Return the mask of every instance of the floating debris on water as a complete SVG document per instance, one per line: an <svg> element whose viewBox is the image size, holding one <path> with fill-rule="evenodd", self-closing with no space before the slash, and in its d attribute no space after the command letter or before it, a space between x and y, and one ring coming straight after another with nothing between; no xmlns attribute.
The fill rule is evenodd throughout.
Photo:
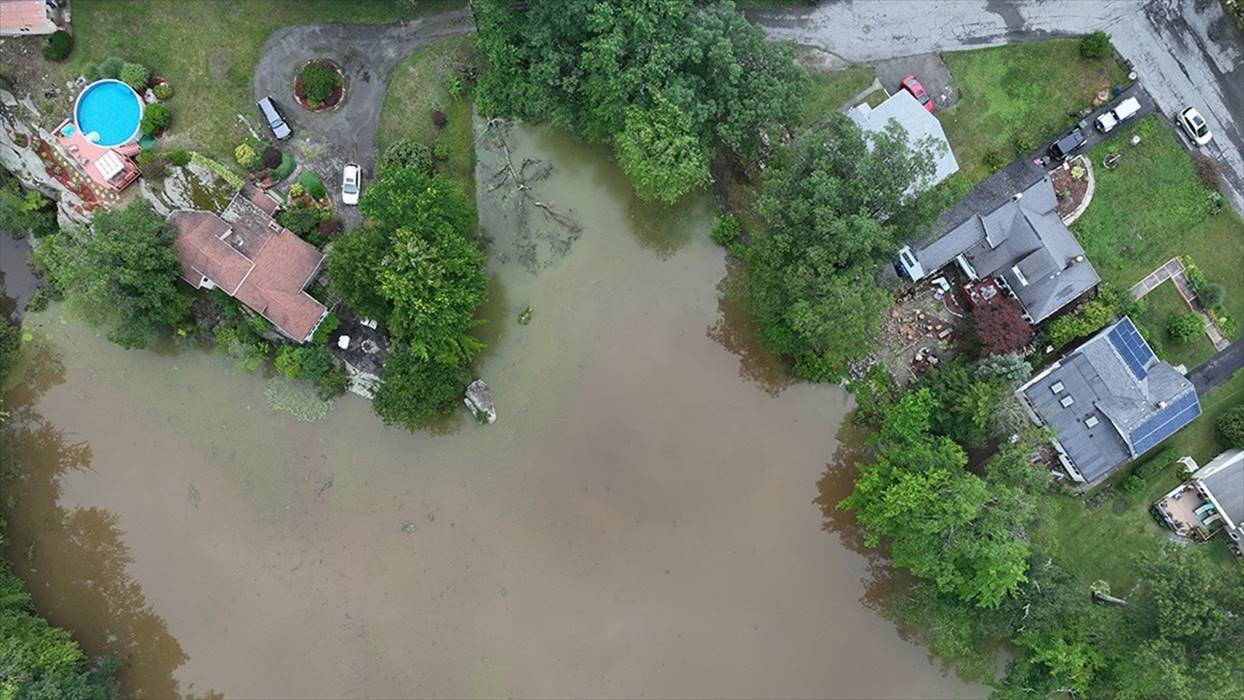
<svg viewBox="0 0 1244 700"><path fill-rule="evenodd" d="M401 531L407 533L413 533L417 531L417 524L411 521L404 521L401 527Z"/></svg>
<svg viewBox="0 0 1244 700"><path fill-rule="evenodd" d="M531 321L533 310L531 305L528 305L519 315L517 320L520 325L528 325Z"/></svg>

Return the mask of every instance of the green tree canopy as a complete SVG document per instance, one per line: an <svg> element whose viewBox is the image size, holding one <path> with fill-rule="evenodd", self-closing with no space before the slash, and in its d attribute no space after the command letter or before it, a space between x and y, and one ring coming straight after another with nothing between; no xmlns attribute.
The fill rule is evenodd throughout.
<svg viewBox="0 0 1244 700"><path fill-rule="evenodd" d="M154 337L169 331L187 315L190 299L178 286L180 267L172 242L173 236L162 219L145 202L135 201L121 210L99 210L90 229L65 231L46 237L35 255L36 264L45 272L55 290L64 295L69 310L93 325L109 327L108 338L126 348L141 348Z"/></svg>
<svg viewBox="0 0 1244 700"><path fill-rule="evenodd" d="M386 424L400 426L413 430L427 425L461 405L463 388L470 379L470 372L454 362L447 363L428 359L404 347L391 352L384 366L380 384L373 399L373 408Z"/></svg>
<svg viewBox="0 0 1244 700"><path fill-rule="evenodd" d="M806 79L793 60L792 46L768 42L762 30L748 23L729 0L653 0L645 2L582 0L516 4L507 0L483 0L474 4L478 47L490 67L480 78L477 104L488 114L509 114L536 121L550 121L594 141L612 142L641 196L669 201L707 181L707 153L724 146L748 158L767 141L774 141L799 118Z"/></svg>

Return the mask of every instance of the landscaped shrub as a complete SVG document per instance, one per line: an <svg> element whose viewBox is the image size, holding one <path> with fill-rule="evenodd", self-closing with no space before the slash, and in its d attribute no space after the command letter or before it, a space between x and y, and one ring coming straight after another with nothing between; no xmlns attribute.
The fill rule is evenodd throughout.
<svg viewBox="0 0 1244 700"><path fill-rule="evenodd" d="M1114 317L1114 311L1111 306L1099 300L1094 300L1085 303L1073 313L1059 317L1050 323L1047 332L1050 344L1057 349L1079 338L1092 334L1106 325Z"/></svg>
<svg viewBox="0 0 1244 700"><path fill-rule="evenodd" d="M1215 426L1219 437L1224 446L1230 448L1244 448L1244 403L1242 403L1225 412L1216 419Z"/></svg>
<svg viewBox="0 0 1244 700"><path fill-rule="evenodd" d="M167 154L168 161L175 166L186 166L191 160L191 154L187 150L173 150Z"/></svg>
<svg viewBox="0 0 1244 700"><path fill-rule="evenodd" d="M1132 472L1133 476L1145 480L1153 477L1168 467L1179 458L1179 451L1174 446L1167 446L1135 467Z"/></svg>
<svg viewBox="0 0 1244 700"><path fill-rule="evenodd" d="M386 148L377 165L377 171L397 167L410 167L418 169L421 173L430 174L432 170L433 157L430 149L425 144L409 139L404 139L396 142Z"/></svg>
<svg viewBox="0 0 1244 700"><path fill-rule="evenodd" d="M249 170L256 168L259 164L259 157L252 146L247 143L242 143L236 147L234 153L236 162L241 166Z"/></svg>
<svg viewBox="0 0 1244 700"><path fill-rule="evenodd" d="M1208 283L1196 291L1198 297L1202 305L1208 309L1213 309L1222 305L1225 300L1226 292L1223 286L1215 283Z"/></svg>
<svg viewBox="0 0 1244 700"><path fill-rule="evenodd" d="M136 156L135 160L141 171L144 177L151 178L164 175L165 170L165 162L163 157L150 150L143 150Z"/></svg>
<svg viewBox="0 0 1244 700"><path fill-rule="evenodd" d="M116 79L120 77L122 69L126 63L121 58L113 56L106 59L98 65L98 73L100 78Z"/></svg>
<svg viewBox="0 0 1244 700"><path fill-rule="evenodd" d="M197 152L191 152L191 162L211 170L233 187L238 189L242 188L244 184L244 180L234 172L223 165Z"/></svg>
<svg viewBox="0 0 1244 700"><path fill-rule="evenodd" d="M282 155L281 151L271 146L266 146L263 151L261 159L264 166L269 169L273 169L279 166L282 161Z"/></svg>
<svg viewBox="0 0 1244 700"><path fill-rule="evenodd" d="M1009 159L1001 151L995 150L991 150L984 153L983 160L984 165L992 171L997 171L1003 168L1009 163Z"/></svg>
<svg viewBox="0 0 1244 700"><path fill-rule="evenodd" d="M150 74L147 68L141 64L128 62L123 65L120 74L120 80L128 85L140 93L145 90L150 78Z"/></svg>
<svg viewBox="0 0 1244 700"><path fill-rule="evenodd" d="M1096 59L1105 57L1112 51L1112 44L1109 36L1106 32L1098 31L1084 37L1079 47L1081 55L1086 58Z"/></svg>
<svg viewBox="0 0 1244 700"><path fill-rule="evenodd" d="M446 126L447 122L447 118L444 112L438 109L439 110L433 110L431 117L434 125L439 128Z"/></svg>
<svg viewBox="0 0 1244 700"><path fill-rule="evenodd" d="M341 219L335 215L330 213L327 217L322 217L317 226L318 231L324 238L329 238L338 233L342 230L343 226Z"/></svg>
<svg viewBox="0 0 1244 700"><path fill-rule="evenodd" d="M315 383L323 400L344 392L346 384L346 378L343 370L335 361L329 350L321 344L307 345L295 345L291 344L282 346L275 359L275 368L289 379L307 379Z"/></svg>
<svg viewBox="0 0 1244 700"><path fill-rule="evenodd" d="M977 305L973 312L976 333L981 346L980 354L984 356L1005 354L1018 351L1030 342L1032 335L1031 326L1023 317L1021 308L1018 303L1005 296L1001 295L991 303Z"/></svg>
<svg viewBox="0 0 1244 700"><path fill-rule="evenodd" d="M152 136L159 134L167 128L171 121L171 114L169 110L159 103L145 106L143 115L140 126L142 131L145 135Z"/></svg>
<svg viewBox="0 0 1244 700"><path fill-rule="evenodd" d="M1186 343L1194 341L1204 333L1205 329L1204 318L1199 314L1190 312L1170 319L1167 326L1167 333L1170 338L1180 343Z"/></svg>
<svg viewBox="0 0 1244 700"><path fill-rule="evenodd" d="M305 187L299 182L295 182L290 186L288 194L291 199L295 199L301 197L305 192Z"/></svg>
<svg viewBox="0 0 1244 700"><path fill-rule="evenodd" d="M286 178L291 174L296 166L295 159L287 152L282 154L281 161L279 165L274 169L271 174L274 179L279 180Z"/></svg>
<svg viewBox="0 0 1244 700"><path fill-rule="evenodd" d="M313 106L317 106L327 100L341 83L341 76L335 71L325 67L317 62L312 62L307 64L300 70L299 79L303 92L308 102Z"/></svg>
<svg viewBox="0 0 1244 700"><path fill-rule="evenodd" d="M63 30L57 30L48 37L48 41L41 51L45 59L58 62L67 59L73 48L73 40L72 35Z"/></svg>
<svg viewBox="0 0 1244 700"><path fill-rule="evenodd" d="M321 219L319 210L313 207L287 209L277 214L276 220L283 226L303 238L317 227Z"/></svg>
<svg viewBox="0 0 1244 700"><path fill-rule="evenodd" d="M170 99L174 96L175 91L171 84L167 83L160 83L153 88L153 92L157 99L162 101Z"/></svg>
<svg viewBox="0 0 1244 700"><path fill-rule="evenodd" d="M447 161L449 157L448 147L444 143L438 142L432 146L432 154L434 161Z"/></svg>
<svg viewBox="0 0 1244 700"><path fill-rule="evenodd" d="M334 313L329 312L314 331L311 342L318 345L322 345L327 342L333 333L340 325L340 320Z"/></svg>
<svg viewBox="0 0 1244 700"><path fill-rule="evenodd" d="M318 175L309 170L304 170L298 178L298 182L313 199L323 199L326 195L326 191L324 186Z"/></svg>

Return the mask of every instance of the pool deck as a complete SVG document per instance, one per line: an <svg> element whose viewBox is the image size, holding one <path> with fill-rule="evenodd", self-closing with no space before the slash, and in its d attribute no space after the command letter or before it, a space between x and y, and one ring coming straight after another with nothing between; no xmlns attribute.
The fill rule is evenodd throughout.
<svg viewBox="0 0 1244 700"><path fill-rule="evenodd" d="M124 189L140 176L140 171L131 158L141 149L135 143L112 148L100 146L88 140L70 119L66 119L55 129L54 133L61 148L72 162L87 174L94 183L118 192ZM67 126L71 133L65 134Z"/></svg>

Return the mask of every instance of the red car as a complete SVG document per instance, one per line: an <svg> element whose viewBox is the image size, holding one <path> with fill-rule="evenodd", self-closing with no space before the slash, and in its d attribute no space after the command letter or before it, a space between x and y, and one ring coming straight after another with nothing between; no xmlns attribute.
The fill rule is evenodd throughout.
<svg viewBox="0 0 1244 700"><path fill-rule="evenodd" d="M914 75L909 75L902 79L900 86L909 93L923 106L930 112L934 112L935 106L934 101L929 97L922 84L918 81Z"/></svg>

